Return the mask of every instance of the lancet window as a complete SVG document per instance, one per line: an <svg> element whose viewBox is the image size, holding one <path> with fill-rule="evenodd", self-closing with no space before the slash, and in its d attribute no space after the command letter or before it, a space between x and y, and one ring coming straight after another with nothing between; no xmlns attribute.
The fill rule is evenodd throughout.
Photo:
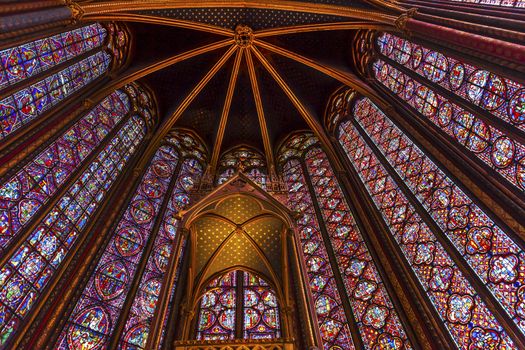
<svg viewBox="0 0 525 350"><path fill-rule="evenodd" d="M461 145L467 154L471 154L499 174L518 190L525 191L525 146L520 140L525 127L525 87L521 84L470 64L434 51L387 33L383 33L377 37L377 46L381 56L373 65L373 71L376 79L402 101L414 109L420 116L429 121L453 140Z"/></svg>
<svg viewBox="0 0 525 350"><path fill-rule="evenodd" d="M109 25L110 31L101 24L96 23L23 44L0 51L0 139L5 138L44 114L48 110L107 72L112 61L117 61L115 56L120 56L119 44L115 42L122 33L113 25Z"/></svg>
<svg viewBox="0 0 525 350"><path fill-rule="evenodd" d="M111 94L70 128L66 130L42 152L29 158L19 171L4 181L0 187L0 232L2 236L2 248L9 257L1 269L0 310L3 319L0 340L6 343L43 294L47 285L64 268L63 264L69 256L71 251L75 251L86 237L91 220L106 198L112 187L126 165L138 149L152 121L131 109L141 110L140 103L128 92L140 89L137 85L130 85Z"/></svg>
<svg viewBox="0 0 525 350"><path fill-rule="evenodd" d="M258 152L246 147L241 147L228 151L222 157L219 166L219 175L217 179L217 184L221 184L225 182L230 178L238 171L242 172L263 188L266 188L267 176L267 169L264 157Z"/></svg>
<svg viewBox="0 0 525 350"><path fill-rule="evenodd" d="M246 271L236 270L227 273L212 280L206 287L200 302L199 316L197 326L197 339L208 340L222 340L235 339L237 332L237 327L241 327L243 339L275 339L281 337L279 308L276 295L272 288L265 280L254 274Z"/></svg>
<svg viewBox="0 0 525 350"><path fill-rule="evenodd" d="M113 336L123 348L146 348L152 320L157 311L157 305L162 289L176 281L167 282L167 271L178 267L173 263L181 260L173 253L180 249L181 244L178 239L178 221L175 214L190 203L190 192L198 182L203 170L203 165L186 151L197 141L185 133L179 134L175 132L168 136L153 156L141 180L113 232L92 275L82 293L66 323L58 340L57 347L61 349L70 349L100 347L107 346ZM124 327L120 329L116 326L119 319L123 320ZM178 147L171 140L178 141ZM132 301L127 307L126 300Z"/></svg>
<svg viewBox="0 0 525 350"><path fill-rule="evenodd" d="M290 192L289 206L303 215L298 221L300 236L313 301L317 314L324 348L329 349L334 346L351 349L360 347L348 332L351 326L358 328L359 335L359 343L367 349L394 343L402 346L411 347L403 325L368 250L367 246L353 217L352 212L326 156L313 136L301 135L290 140L282 151L280 159L284 164L284 176ZM345 311L344 300L349 302ZM329 258L332 253L335 259Z"/></svg>
<svg viewBox="0 0 525 350"><path fill-rule="evenodd" d="M522 251L509 232L495 223L456 182L442 171L421 149L375 105L368 98L358 98L349 112L349 119L339 125L338 139L350 162L360 178L389 229L392 238L400 248L408 264L458 347L462 349L487 348L498 346L515 347L513 342L483 296L488 294L478 288L486 288L503 307L519 329L523 330L523 319L519 311L522 295L520 278ZM466 264L481 283L474 285L464 274ZM453 257L459 254L464 261L456 262ZM421 210L427 213L429 217L420 215Z"/></svg>

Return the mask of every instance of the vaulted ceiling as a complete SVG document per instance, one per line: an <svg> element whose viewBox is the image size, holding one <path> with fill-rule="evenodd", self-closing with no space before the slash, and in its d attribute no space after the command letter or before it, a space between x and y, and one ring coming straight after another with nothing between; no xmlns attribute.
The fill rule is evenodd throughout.
<svg viewBox="0 0 525 350"><path fill-rule="evenodd" d="M194 130L205 142L210 152L212 169L223 152L239 144L250 145L265 154L269 164L273 163L277 146L291 131L320 128L328 98L343 83L353 82L359 84L352 61L352 40L357 30L389 25L396 17L388 14L392 9L380 7L381 0L366 0L349 2L345 0L256 2L252 1L201 1L190 4L177 0L165 1L127 1L119 2L85 1L86 16L96 19L112 19L126 21L133 35L133 52L127 72L148 71L139 78L152 89L158 101L161 122L165 131L176 125Z"/></svg>

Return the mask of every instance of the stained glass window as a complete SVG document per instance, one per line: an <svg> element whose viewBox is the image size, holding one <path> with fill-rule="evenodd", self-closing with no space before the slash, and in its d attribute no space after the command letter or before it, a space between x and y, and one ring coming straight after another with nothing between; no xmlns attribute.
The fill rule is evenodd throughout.
<svg viewBox="0 0 525 350"><path fill-rule="evenodd" d="M302 188L305 195L299 200L292 200L291 207L300 212L305 212L306 207L310 207L308 214L299 221L311 221L310 215L315 216L312 199L315 199L320 211L322 224L326 229L331 248L336 258L336 262L344 284L355 322L358 326L363 343L366 348L372 348L376 345L391 342L407 348L411 347L402 325L379 275L371 256L355 222L326 156L320 148L313 143L301 156L305 173L301 177L291 175L285 166L285 176L291 193L297 192L297 189ZM317 313L325 313L338 304L336 300L329 297L319 298L315 301ZM312 249L317 253L323 237L316 246L309 245L304 249ZM310 195L306 184L310 180L314 193ZM298 169L300 161L296 161Z"/></svg>
<svg viewBox="0 0 525 350"><path fill-rule="evenodd" d="M367 99L362 99L357 102L353 112L357 124L376 146L384 159L390 164L408 187L411 193L429 214L440 229L443 236L448 238L451 249L456 249L478 278L499 302L521 330L525 330L525 315L520 311L523 300L524 268L523 260L525 256L518 244L501 228L448 176L433 162L383 113ZM498 341L506 342L506 335L499 333L501 326L493 324L482 331L475 327L471 327L471 333L480 332ZM433 246L418 244L416 249L430 249L427 254L429 263L435 258L438 246ZM472 324L473 307L481 303L475 302L468 310L464 309L461 315ZM399 192L394 190L386 192L385 196L393 196ZM406 205L395 209L392 203L389 207L396 210L407 210ZM375 174L370 170L365 182ZM385 176L378 186L382 187L387 178ZM349 128L344 134L353 135ZM451 294L453 289L447 288L447 293ZM415 238L419 237L414 233L410 233ZM371 158L363 158L367 163ZM356 165L358 170L364 165ZM357 140L353 138L348 144ZM467 343L461 342L462 346Z"/></svg>
<svg viewBox="0 0 525 350"><path fill-rule="evenodd" d="M425 118L429 120L476 157L498 173L513 185L521 190L525 190L525 145L509 137L506 133L487 123L473 114L466 111L456 104L422 84L412 79L380 59L374 65L374 69L377 80L387 87Z"/></svg>
<svg viewBox="0 0 525 350"><path fill-rule="evenodd" d="M449 0L453 2L458 2L470 4L473 3L483 5L490 5L508 7L525 8L525 1L523 0Z"/></svg>
<svg viewBox="0 0 525 350"><path fill-rule="evenodd" d="M152 232L156 217L159 213L177 164L179 157L174 147L166 145L160 147L154 156L131 200L129 205L120 220L111 239L98 263L96 268L74 309L59 339L57 349L70 349L102 347L108 340L114 329L118 317L122 309L125 299L134 279L137 268ZM145 297L155 295L159 280L152 278L148 287L151 291ZM147 311L148 304L144 303L142 312ZM130 339L130 341L140 341L140 339Z"/></svg>
<svg viewBox="0 0 525 350"><path fill-rule="evenodd" d="M242 330L244 339L273 339L281 337L279 308L276 295L272 288L265 280L254 274L242 271L232 271L214 279L208 284L201 299L197 329L197 339L208 340L227 340L234 339L236 334L236 328L237 307L242 307Z"/></svg>
<svg viewBox="0 0 525 350"><path fill-rule="evenodd" d="M280 318L277 298L275 293L266 281L258 276L248 272L244 272L243 277L243 309L244 321L243 323L244 339L267 339L280 338Z"/></svg>
<svg viewBox="0 0 525 350"><path fill-rule="evenodd" d="M339 141L387 224L393 237L429 298L434 307L460 349L487 349L499 345L513 347L512 342L494 316L436 237L392 178L350 120L342 123L339 129ZM355 105L354 113L370 113L370 107L367 100L359 100ZM362 108L366 111L356 112Z"/></svg>
<svg viewBox="0 0 525 350"><path fill-rule="evenodd" d="M183 265L182 262L184 255L187 240L183 238L183 240L181 243L179 251L179 259L176 264L177 268L176 273L172 287L168 299L168 303L164 317L160 339L158 346L158 350L162 349L166 336L168 325L168 323L170 316L172 309L173 311L175 295L178 284L179 279L181 274Z"/></svg>
<svg viewBox="0 0 525 350"><path fill-rule="evenodd" d="M146 132L146 123L142 118L135 115L123 120L130 108L129 98L121 91L117 91L106 99L30 163L4 185L0 197L2 208L1 220L4 236L4 246L12 240L14 232L19 234L23 228L20 217L29 213L33 216L37 209L57 191L58 185L63 185L74 169L75 162L85 159L91 150L100 142L103 146L57 201L22 242L20 246L0 270L0 312L1 318L0 341L5 343L30 311L56 272L63 267L62 263L73 246L85 236L84 229L123 169L137 149ZM31 211L26 210L26 206L38 208Z"/></svg>
<svg viewBox="0 0 525 350"><path fill-rule="evenodd" d="M379 52L385 57L399 63L408 69L418 74L420 77L435 83L468 102L480 107L500 119L525 131L525 85L480 68L476 66L442 54L388 33L382 33L377 39Z"/></svg>
<svg viewBox="0 0 525 350"><path fill-rule="evenodd" d="M27 43L0 51L0 91L7 86L15 84L36 74L47 70L55 66L96 48L102 46L107 36L107 30L101 25L97 23Z"/></svg>
<svg viewBox="0 0 525 350"><path fill-rule="evenodd" d="M112 58L107 53L100 51L49 76L25 88L19 90L8 96L0 101L0 139L5 138L31 121L40 116L47 110L106 72Z"/></svg>
<svg viewBox="0 0 525 350"><path fill-rule="evenodd" d="M237 298L237 271L233 271L211 281L206 288L200 302L200 306L199 317L197 325L197 340L227 340L235 338L236 310Z"/></svg>
<svg viewBox="0 0 525 350"><path fill-rule="evenodd" d="M139 283L139 290L135 297L127 320L124 328L120 343L123 348L145 349L151 323L153 319L161 290L164 283L171 255L176 243L178 224L176 217L177 212L185 208L189 203L189 191L193 188L192 184L188 185L188 179L195 180L199 179L202 174L202 166L193 159L187 159L182 165L178 179L168 203L154 243L153 250L150 255L145 270Z"/></svg>
<svg viewBox="0 0 525 350"><path fill-rule="evenodd" d="M102 45L109 40L107 30L99 24L94 24L0 51L0 91L11 86L12 91L6 91L0 98L0 139L5 138L37 118L64 99L104 74L107 70L111 61L111 55L102 49ZM27 87L21 87L18 83L32 76L36 76ZM52 73L46 72L59 64L61 68L58 72ZM80 55L85 58L67 65L67 63Z"/></svg>
<svg viewBox="0 0 525 350"><path fill-rule="evenodd" d="M413 79L388 63L380 59L373 64L376 79L416 110L421 115L433 123L484 163L492 168L513 185L522 190L525 190L525 145L507 134L504 129L500 129L466 110L418 81ZM449 58L437 53L412 44L405 40L384 33L379 39L381 50L385 55L400 63L405 62L407 66L423 66L429 62L428 58L422 63L416 57L440 56L432 62L455 62ZM525 124L521 123L522 116L525 100L525 90L519 90L524 87L510 80L497 77L497 81L504 82L506 88L504 96L515 96L509 99L497 98L502 107L493 113L501 117L503 109L508 121L515 121L515 125L521 128ZM481 72L465 64L456 62L451 69L447 69L452 63L438 63L423 71L442 72L440 73L428 73L427 75L442 75L443 82L448 75L448 82L442 85L452 85L451 78L457 75L459 91L478 91L476 87L465 82L464 76L473 76ZM494 93L493 97L498 95L492 85L487 82L485 88ZM460 68L457 73L454 67L458 65L471 68ZM413 54L419 50L422 54ZM483 71L489 75L494 74Z"/></svg>
<svg viewBox="0 0 525 350"><path fill-rule="evenodd" d="M289 159L284 168L284 174L286 183L289 189L289 206L303 215L297 223L299 231L299 237L302 249L302 258L305 263L307 276L310 288L311 299L315 304L318 326L323 342L323 349L328 350L339 347L343 349L355 349L351 336L347 318L342 305L341 296L338 290L325 246L321 234L319 224L316 217L309 191L306 185L301 165L297 159Z"/></svg>
<svg viewBox="0 0 525 350"><path fill-rule="evenodd" d="M152 320L156 312L156 308L176 240L178 224L174 214L189 204L189 193L198 181L203 169L201 164L193 158L181 159L184 153L169 140L181 140L184 136L177 134L168 138L153 157L126 210L117 225L110 240L98 262L97 266L67 322L58 341L57 348L62 349L76 349L83 346L91 347L106 346L115 329L115 323L123 311L128 311L124 326L119 342L123 348L145 348ZM122 310L131 286L135 283L139 285L130 310ZM141 276L137 275L138 264L143 257L147 259L146 267ZM153 242L151 251L145 250L149 240ZM187 147L187 140L177 145Z"/></svg>
<svg viewBox="0 0 525 350"><path fill-rule="evenodd" d="M242 172L263 188L266 188L267 176L267 172L266 163L263 156L254 150L244 147L240 147L232 150L223 155L220 161L217 182L219 185L225 182L234 175L236 171Z"/></svg>
<svg viewBox="0 0 525 350"><path fill-rule="evenodd" d="M324 225L327 229L340 272L343 278L356 321L361 333L361 337L365 346L372 348L374 344L380 343L388 339L393 342L406 343L406 347L410 348L406 335L399 319L375 265L357 226L324 152L318 148L314 148L306 153L305 158L306 165L324 221Z"/></svg>
<svg viewBox="0 0 525 350"><path fill-rule="evenodd" d="M28 160L21 170L0 184L0 246L2 250L12 241L34 216L67 182L74 173L105 140L115 128L119 128L124 116L130 111L130 101L127 95L121 91L116 91L107 97L85 116L64 132L45 149L33 158Z"/></svg>

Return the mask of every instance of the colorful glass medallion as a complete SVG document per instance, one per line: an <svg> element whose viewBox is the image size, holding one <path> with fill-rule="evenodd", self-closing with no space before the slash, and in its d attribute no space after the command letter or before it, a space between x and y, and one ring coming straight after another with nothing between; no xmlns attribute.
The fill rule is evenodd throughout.
<svg viewBox="0 0 525 350"><path fill-rule="evenodd" d="M138 200L132 204L131 214L135 220L139 224L144 224L150 222L153 218L154 213L155 209L150 201L146 200Z"/></svg>
<svg viewBox="0 0 525 350"><path fill-rule="evenodd" d="M112 261L103 266L97 273L95 279L95 284L98 294L105 300L113 299L120 295L124 290L124 288L129 278L127 270L123 263L119 261Z"/></svg>
<svg viewBox="0 0 525 350"><path fill-rule="evenodd" d="M122 348L124 350L135 350L136 347L145 348L147 342L148 332L149 326L142 324L138 324L132 328L125 334L124 339L125 343Z"/></svg>
<svg viewBox="0 0 525 350"><path fill-rule="evenodd" d="M100 307L93 307L81 311L75 318L75 324L69 328L67 335L67 343L71 349L80 349L85 350L96 349L101 345L105 338L103 335L105 335L109 332L110 326L109 319L104 309Z"/></svg>
<svg viewBox="0 0 525 350"><path fill-rule="evenodd" d="M523 89L515 93L511 100L509 102L508 111L508 115L511 121L516 124L523 124L525 121L525 90ZM1 111L1 105L0 108Z"/></svg>
<svg viewBox="0 0 525 350"><path fill-rule="evenodd" d="M137 254L142 246L142 235L138 229L134 227L125 227L118 232L118 235L115 240L115 244L118 251L122 256L128 257Z"/></svg>

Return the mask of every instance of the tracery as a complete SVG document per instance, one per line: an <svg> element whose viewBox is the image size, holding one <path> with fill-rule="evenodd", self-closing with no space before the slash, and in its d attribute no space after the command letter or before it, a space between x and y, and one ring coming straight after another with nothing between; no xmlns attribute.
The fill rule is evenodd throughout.
<svg viewBox="0 0 525 350"><path fill-rule="evenodd" d="M523 237L525 205L525 86L523 82L523 0L404 0L400 2L356 0L350 4L244 4L237 8L205 7L126 1L117 2L69 1L12 1L0 10L0 277L0 348L112 349L255 349L394 350L441 347L469 350L522 348L525 344L525 257Z"/></svg>
<svg viewBox="0 0 525 350"><path fill-rule="evenodd" d="M2 342L6 341L39 300L46 287L61 268L70 250L74 249L85 237L89 221L103 201L126 164L138 148L147 131L146 125L152 121L130 111L138 102L127 92L134 91L139 87L130 85L106 98L46 150L34 158L16 175L4 183L1 194L1 224L4 249L9 246L14 248L2 270L3 287L0 292L1 311L5 321L1 330ZM24 225L34 217L38 220L34 229L24 231ZM75 181L68 187L64 180L76 170ZM90 151L98 146L84 166L77 170L81 160L86 159ZM38 211L50 199L54 203L51 207ZM54 197L62 184L63 194ZM20 238L15 243L12 238ZM117 129L111 132L116 123Z"/></svg>
<svg viewBox="0 0 525 350"><path fill-rule="evenodd" d="M197 327L197 339L210 340L218 340L235 339L238 325L236 317L241 316L241 327L243 339L273 339L281 337L278 301L275 293L269 284L264 279L250 272L239 270L235 270L215 278L207 284L201 297Z"/></svg>
<svg viewBox="0 0 525 350"><path fill-rule="evenodd" d="M267 176L268 176L266 163L263 156L258 152L245 146L240 146L226 152L222 157L219 164L218 177L216 181L218 185L219 185L225 182L235 174L235 172L242 172L263 188L266 188Z"/></svg>
<svg viewBox="0 0 525 350"><path fill-rule="evenodd" d="M391 233L426 292L459 348L469 349L475 346L485 348L497 345L513 346L512 342L492 313L454 262L447 250L407 198L393 177L382 163L362 134L367 128L358 131L359 125L378 125L374 136L384 132L381 119L386 119L385 115L366 98L360 98L355 102L350 117L355 119L358 125L349 120L343 122L339 128L339 141L389 228ZM419 188L425 188L427 194L432 192L433 176L427 177L416 169L427 169L428 165L415 161L414 153L400 137L398 142L406 146L399 146L398 162L411 162L412 177L419 179ZM482 232L472 225L471 231L461 240L468 254L487 253L491 248L486 236L481 237ZM438 190L426 200L432 202L432 206L441 210L447 208L438 201L447 197L446 192ZM443 221L449 227L456 224L454 220L459 216L452 215ZM454 226L454 235L464 235L461 230ZM370 141L380 149L380 144Z"/></svg>
<svg viewBox="0 0 525 350"><path fill-rule="evenodd" d="M481 69L387 33L383 33L377 37L378 50L384 56L373 64L373 68L376 79L436 126L519 189L525 189L525 166L524 161L525 147L505 123L524 131L524 123L523 104L525 100L525 90L523 85L485 70ZM437 84L456 96L465 99L461 104L437 92L429 82ZM476 112L464 107L472 104L492 114L492 118L499 118L503 123L496 123L490 118L483 117L483 112ZM411 77L402 71L411 71L418 74ZM401 66L392 66L398 62ZM393 63L386 63L385 58Z"/></svg>
<svg viewBox="0 0 525 350"><path fill-rule="evenodd" d="M119 344L124 347L146 348L149 329L156 307L170 258L175 246L178 224L173 213L183 208L189 203L188 194L202 174L202 165L195 159L183 152L197 142L188 135L176 135L168 137L165 144L159 147L120 220L89 281L71 314L57 342L57 347L65 349L74 349L84 346L91 348L108 345L110 335L114 332L117 319L122 312L126 298L132 298L133 302L126 316L126 320ZM184 147L181 151L170 142L171 138L179 141L182 137ZM139 269L141 260L144 255L149 256L144 269ZM134 292L133 284L139 286ZM131 297L127 293L137 293Z"/></svg>
<svg viewBox="0 0 525 350"><path fill-rule="evenodd" d="M0 73L0 140L6 137L40 117L46 112L70 96L107 72L114 57L118 55L119 47L113 44L113 51L108 47L114 39L108 36L108 30L102 25L97 23L30 42L0 51L1 68ZM119 35L119 31L112 27L111 35ZM31 83L27 86L22 85L26 79ZM53 73L56 67L61 68L58 72Z"/></svg>
<svg viewBox="0 0 525 350"><path fill-rule="evenodd" d="M328 239L343 281L346 294L352 308L354 321L359 329L362 342L368 349L378 344L395 343L411 348L404 329L363 239L361 235L324 152L319 147L310 147L303 156L303 165L295 164L297 174L289 173L294 164L290 161L285 166L285 177L291 189L304 188L302 200L298 201L291 196L291 207L304 214L299 223L312 222L313 207L318 206L319 221L326 231L327 236L324 240ZM336 299L329 297L317 298L315 302L317 313L326 317L333 306L338 306ZM329 263L320 257L306 259L307 265L314 264L313 269L319 269L321 265ZM340 327L333 327L323 336L327 340L331 340ZM305 240L307 250L317 251L318 247ZM293 145L305 141L298 139L289 141ZM304 212L310 206L310 214ZM283 152L290 154L291 149ZM315 138L311 143L315 146ZM301 174L304 182L300 182ZM329 348L329 344L325 344L325 348Z"/></svg>

